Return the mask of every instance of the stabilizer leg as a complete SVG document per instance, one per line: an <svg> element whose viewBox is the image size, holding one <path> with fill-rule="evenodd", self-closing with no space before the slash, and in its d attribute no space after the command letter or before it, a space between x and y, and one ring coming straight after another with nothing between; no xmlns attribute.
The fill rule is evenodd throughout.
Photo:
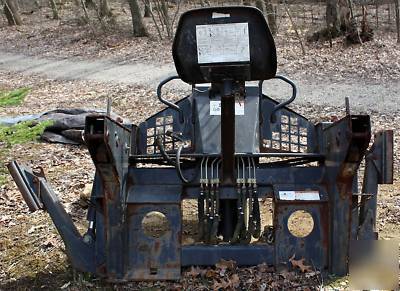
<svg viewBox="0 0 400 291"><path fill-rule="evenodd" d="M60 200L48 184L42 172L40 173L35 173L29 168L19 164L15 161L8 164L8 169L22 194L30 210L35 211L40 209L44 209L48 212L65 244L68 257L71 261L72 265L77 269L84 272L95 272L95 268L94 245L84 242L81 236L71 218L65 210Z"/></svg>

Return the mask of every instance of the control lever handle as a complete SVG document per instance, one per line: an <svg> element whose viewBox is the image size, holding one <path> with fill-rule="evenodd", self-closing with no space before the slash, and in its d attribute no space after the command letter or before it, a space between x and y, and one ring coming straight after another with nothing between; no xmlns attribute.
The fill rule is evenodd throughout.
<svg viewBox="0 0 400 291"><path fill-rule="evenodd" d="M289 84L292 88L292 95L290 99L281 103L277 104L273 109L271 113L271 122L274 123L276 122L276 118L275 113L282 108L287 105L293 102L295 99L297 95L297 88L293 81L285 77L280 75L277 75L271 79L279 79ZM262 87L264 80L260 80L259 83L259 87L261 97L262 95Z"/></svg>
<svg viewBox="0 0 400 291"><path fill-rule="evenodd" d="M179 112L179 119L182 124L184 122L184 118L182 109L177 105L167 100L162 97L162 87L169 82L176 79L180 79L180 77L176 75L172 76L170 76L165 79L161 81L157 87L157 96L160 101L169 107Z"/></svg>

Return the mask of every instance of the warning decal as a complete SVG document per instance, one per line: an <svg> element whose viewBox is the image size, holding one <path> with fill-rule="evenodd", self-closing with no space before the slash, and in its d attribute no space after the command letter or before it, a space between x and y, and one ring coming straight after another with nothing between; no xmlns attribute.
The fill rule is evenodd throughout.
<svg viewBox="0 0 400 291"><path fill-rule="evenodd" d="M197 46L198 62L199 64L212 63L240 62L246 62L250 61L249 36L248 23L230 23L228 24L200 25L196 25L196 36Z"/></svg>

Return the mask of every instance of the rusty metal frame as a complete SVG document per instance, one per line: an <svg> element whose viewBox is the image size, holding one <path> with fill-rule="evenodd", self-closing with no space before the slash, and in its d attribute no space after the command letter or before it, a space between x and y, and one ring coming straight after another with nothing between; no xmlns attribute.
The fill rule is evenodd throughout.
<svg viewBox="0 0 400 291"><path fill-rule="evenodd" d="M43 175L15 162L9 163L9 170L31 211L45 209L50 215L63 239L72 265L76 268L116 282L135 280L179 280L182 266L216 264L220 259L235 260L239 266L257 265L264 262L278 269L286 265L291 257L303 258L323 273L347 274L349 245L352 239L377 239L375 228L378 184L393 183L393 131L388 130L377 133L373 145L368 149L371 137L370 119L368 115L347 115L337 122L312 124L309 120L285 106L264 95L260 86L245 86L244 80L252 77L247 74L253 70L257 76L265 75L271 77L271 68L264 72L262 67L253 69L248 63L242 77L240 64L235 64L234 76L239 79L212 82L211 86L195 87L191 95L150 117L139 125L127 125L104 115L87 116L84 134L84 138L96 170L88 215L89 227L85 235L81 236ZM197 243L190 245L182 245L182 203L183 199L197 199L199 206L199 229L206 230ZM159 238L147 237L142 228L143 216L152 211L164 213L171 228ZM297 210L307 211L313 219L314 227L306 237L295 237L288 228L288 218ZM260 230L260 203L261 198L273 199L273 224L264 230ZM216 9L219 13L233 12L239 20L248 15L260 15L252 8L225 8ZM250 111L243 117L235 116L235 100L245 101ZM364 157L366 162L362 193L357 190L357 174ZM222 103L221 117L210 116L210 99ZM285 193L304 193L312 193L313 198L287 198ZM203 18L214 9L196 10ZM253 244L251 238L268 238ZM222 65L211 69L228 71ZM261 20L257 24L267 25ZM161 99L161 85L158 91Z"/></svg>

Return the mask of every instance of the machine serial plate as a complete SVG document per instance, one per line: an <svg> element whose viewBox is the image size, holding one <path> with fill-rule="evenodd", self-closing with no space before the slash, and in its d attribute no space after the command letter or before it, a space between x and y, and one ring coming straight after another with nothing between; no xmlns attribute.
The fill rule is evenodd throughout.
<svg viewBox="0 0 400 291"><path fill-rule="evenodd" d="M302 200L311 201L320 200L320 196L318 191L279 191L279 199L282 200Z"/></svg>
<svg viewBox="0 0 400 291"><path fill-rule="evenodd" d="M240 62L246 62L250 61L249 36L248 23L230 23L226 24L202 25L196 25L196 36L198 60L198 64L215 63Z"/></svg>

